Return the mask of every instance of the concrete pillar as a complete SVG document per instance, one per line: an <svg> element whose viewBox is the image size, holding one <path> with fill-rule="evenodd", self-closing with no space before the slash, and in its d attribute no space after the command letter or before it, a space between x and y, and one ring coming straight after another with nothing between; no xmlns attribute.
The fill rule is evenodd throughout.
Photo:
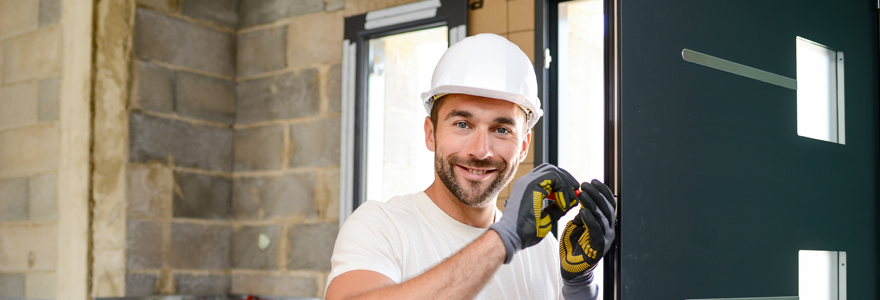
<svg viewBox="0 0 880 300"><path fill-rule="evenodd" d="M89 200L91 125L91 104L90 99L92 83L92 27L93 1L87 0L63 0L61 4L62 56L62 63L59 113L60 135L57 182L58 202L57 258L56 299L74 300L89 299L89 217Z"/></svg>
<svg viewBox="0 0 880 300"><path fill-rule="evenodd" d="M135 4L133 0L104 0L97 2L94 34L95 42L94 67L95 65L93 133L94 137L92 159L93 164L92 175L93 218L91 223L92 237L91 295L95 297L125 297L126 255L126 217L127 213L126 188L126 171L128 159L128 113L126 107L129 95L133 26L133 19Z"/></svg>

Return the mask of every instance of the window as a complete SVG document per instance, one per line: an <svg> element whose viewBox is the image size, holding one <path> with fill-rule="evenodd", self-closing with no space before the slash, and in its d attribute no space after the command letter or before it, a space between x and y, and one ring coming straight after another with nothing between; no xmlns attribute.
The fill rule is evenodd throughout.
<svg viewBox="0 0 880 300"><path fill-rule="evenodd" d="M342 73L342 120L340 184L340 226L355 208L367 200L386 201L393 196L421 191L428 187L433 180L433 154L425 148L423 124L426 113L418 98L419 94L428 84L435 65L448 46L464 38L466 33L467 0L424 0L346 18Z"/></svg>
<svg viewBox="0 0 880 300"><path fill-rule="evenodd" d="M800 37L796 37L797 77L797 135L841 144L845 144L844 107L843 52L833 50L814 42Z"/></svg>
<svg viewBox="0 0 880 300"><path fill-rule="evenodd" d="M618 131L617 59L617 44L616 1L596 0L561 1L557 0L538 0L536 4L536 53L544 52L544 57L536 57L541 95L545 109L545 115L536 127L536 163L547 162L555 164L567 170L581 182L597 179L604 182L614 191L618 190ZM594 271L596 281L601 290L599 299L614 299L618 284L614 280L619 267L616 247L612 245L599 267ZM577 208L559 220L559 229L576 216Z"/></svg>
<svg viewBox="0 0 880 300"><path fill-rule="evenodd" d="M385 201L394 196L414 193L425 189L433 180L433 153L427 150L424 140L423 124L426 113L418 96L424 87L429 85L434 67L447 48L447 26L442 26L369 40L369 66L367 108L366 151L366 200Z"/></svg>

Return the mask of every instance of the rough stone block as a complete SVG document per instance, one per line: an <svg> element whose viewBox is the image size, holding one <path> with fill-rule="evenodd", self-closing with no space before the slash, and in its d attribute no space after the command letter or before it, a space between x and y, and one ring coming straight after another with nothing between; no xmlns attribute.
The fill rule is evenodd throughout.
<svg viewBox="0 0 880 300"><path fill-rule="evenodd" d="M317 216L314 197L315 183L315 175L311 173L293 173L275 177L242 177L234 179L233 198L233 214L236 219L261 219L284 218L295 216L313 218Z"/></svg>
<svg viewBox="0 0 880 300"><path fill-rule="evenodd" d="M60 103L59 99L60 81L60 77L53 77L55 78L44 79L39 82L38 103L38 118L40 122L58 120L59 116L59 107Z"/></svg>
<svg viewBox="0 0 880 300"><path fill-rule="evenodd" d="M319 81L317 69L308 69L297 75L290 73L240 82L236 86L237 101L236 106L236 122L240 124L271 120L303 117L317 115L319 111Z"/></svg>
<svg viewBox="0 0 880 300"><path fill-rule="evenodd" d="M288 231L288 240L289 244L288 261L288 269L299 269L323 271L330 271L330 260L333 250L338 232L338 222L331 223L303 224L293 225Z"/></svg>
<svg viewBox="0 0 880 300"><path fill-rule="evenodd" d="M329 117L306 123L299 123L291 125L290 135L293 151L290 160L290 167L323 166L339 165L340 153L340 117Z"/></svg>
<svg viewBox="0 0 880 300"><path fill-rule="evenodd" d="M233 123L235 114L235 85L232 81L214 78L186 72L177 72L175 83L175 96L176 110L178 114L185 116L229 124Z"/></svg>
<svg viewBox="0 0 880 300"><path fill-rule="evenodd" d="M46 272L44 273L30 273L25 275L25 297L29 299L56 299L56 292L55 294L56 287L56 276L55 272Z"/></svg>
<svg viewBox="0 0 880 300"><path fill-rule="evenodd" d="M138 61L138 86L137 91L136 106L144 110L165 113L172 113L174 109L174 71L159 66L148 62Z"/></svg>
<svg viewBox="0 0 880 300"><path fill-rule="evenodd" d="M338 219L339 215L339 193L340 179L338 170L324 172L322 179L316 190L316 206L320 217L326 220Z"/></svg>
<svg viewBox="0 0 880 300"><path fill-rule="evenodd" d="M4 43L3 72L3 77L5 82L13 82L50 76L60 74L61 62L61 30L59 26L53 26L33 31L23 35L14 37Z"/></svg>
<svg viewBox="0 0 880 300"><path fill-rule="evenodd" d="M60 0L40 0L39 7L39 26L41 27L52 24L56 23L59 21L61 10Z"/></svg>
<svg viewBox="0 0 880 300"><path fill-rule="evenodd" d="M4 69L3 64L4 52L4 48L1 42L0 45L0 83L1 85L4 81L3 76Z"/></svg>
<svg viewBox="0 0 880 300"><path fill-rule="evenodd" d="M29 225L12 225L0 226L0 273L5 273L25 270L34 271L51 271L55 269L57 253L57 232L55 224L33 224Z"/></svg>
<svg viewBox="0 0 880 300"><path fill-rule="evenodd" d="M237 51L236 68L237 76L240 77L263 73L270 71L283 69L286 65L286 49L287 27L276 27L257 31L240 34L237 41Z"/></svg>
<svg viewBox="0 0 880 300"><path fill-rule="evenodd" d="M35 28L38 26L39 2L31 0L6 0L0 2L0 37L7 36Z"/></svg>
<svg viewBox="0 0 880 300"><path fill-rule="evenodd" d="M244 226L235 230L232 239L232 267L238 269L278 269L277 261L278 243L280 240L281 230L280 226L272 225L267 226ZM259 238L260 234L264 234L268 238L270 242L266 250L260 250L258 246Z"/></svg>
<svg viewBox="0 0 880 300"><path fill-rule="evenodd" d="M38 122L38 91L36 82L27 82L23 83L4 86L0 87L0 129L30 125Z"/></svg>
<svg viewBox="0 0 880 300"><path fill-rule="evenodd" d="M341 69L341 64L334 64L330 69L327 79L326 88L327 88L326 93L328 100L328 106L327 113L340 113L341 111L342 74Z"/></svg>
<svg viewBox="0 0 880 300"><path fill-rule="evenodd" d="M128 217L135 217L158 218L164 216L172 201L173 181L173 177L171 169L158 164L151 164L147 165L139 164L129 164L127 171L127 181Z"/></svg>
<svg viewBox="0 0 880 300"><path fill-rule="evenodd" d="M220 171L230 171L232 166L232 146L233 136L231 128L222 128L210 126L196 125L181 121L150 116L137 113L132 113L130 117L130 162L149 162L154 160L164 163L170 163L168 159L173 159L173 164L181 166Z"/></svg>
<svg viewBox="0 0 880 300"><path fill-rule="evenodd" d="M58 154L59 132L57 125L53 124L48 126L42 125L32 126L14 129L0 132L0 175L6 175L28 173L36 173L52 171L57 168Z"/></svg>
<svg viewBox="0 0 880 300"><path fill-rule="evenodd" d="M158 275L150 274L127 274L125 280L125 296L150 296L159 294L158 283Z"/></svg>
<svg viewBox="0 0 880 300"><path fill-rule="evenodd" d="M25 294L25 274L4 274L0 273L0 297L17 297L24 298Z"/></svg>
<svg viewBox="0 0 880 300"><path fill-rule="evenodd" d="M482 0L482 8L468 10L468 27L467 25L468 36L475 35L481 33L493 33L501 35L507 33L507 28L508 24L507 17L507 4L508 0Z"/></svg>
<svg viewBox="0 0 880 300"><path fill-rule="evenodd" d="M28 181L29 198L28 207L28 219L33 220L56 220L58 216L57 201L57 174L53 172L31 177Z"/></svg>
<svg viewBox="0 0 880 300"><path fill-rule="evenodd" d="M291 21L287 39L288 47L288 65L294 68L319 63L341 63L342 59L342 50L340 46L340 40L344 33L344 22L339 22L343 17L342 11L331 13L327 13L313 14L294 19Z"/></svg>
<svg viewBox="0 0 880 300"><path fill-rule="evenodd" d="M534 29L535 22L534 21L535 12L534 7L535 1L525 0L511 0L507 2L508 10L508 21L507 32L513 32L525 30L530 30Z"/></svg>
<svg viewBox="0 0 880 300"><path fill-rule="evenodd" d="M134 41L135 52L137 56L148 59L152 59L209 72L230 76L234 76L234 63L235 39L234 34L217 30L170 17L144 9L138 8L136 14Z"/></svg>
<svg viewBox="0 0 880 300"><path fill-rule="evenodd" d="M180 8L180 2L183 0L136 0L136 3L140 6L145 6L156 9L164 11L178 11Z"/></svg>
<svg viewBox="0 0 880 300"><path fill-rule="evenodd" d="M173 201L173 216L181 218L224 219L228 218L231 201L232 183L230 179L219 176L181 172L175 172L175 191Z"/></svg>
<svg viewBox="0 0 880 300"><path fill-rule="evenodd" d="M325 11L329 12L343 9L345 5L344 0L325 0Z"/></svg>
<svg viewBox="0 0 880 300"><path fill-rule="evenodd" d="M129 219L127 223L126 247L127 251L127 259L126 266L128 270L157 269L162 267L162 222L146 220Z"/></svg>
<svg viewBox="0 0 880 300"><path fill-rule="evenodd" d="M230 265L230 254L231 228L227 226L194 224L188 223L172 223L171 232L171 249L168 261L171 268L194 269L228 269Z"/></svg>
<svg viewBox="0 0 880 300"><path fill-rule="evenodd" d="M175 285L178 288L176 294L183 295L222 295L226 296L229 293L231 285L231 278L227 275L214 275L200 276L181 274L174 275Z"/></svg>
<svg viewBox="0 0 880 300"><path fill-rule="evenodd" d="M232 277L232 284L231 293L236 294L256 294L297 297L315 297L318 291L317 282L316 278L312 277L292 276L293 275L284 276L280 276L261 274L234 274Z"/></svg>
<svg viewBox="0 0 880 300"><path fill-rule="evenodd" d="M0 179L0 221L11 220L26 220L28 212L28 178L12 178L10 179Z"/></svg>
<svg viewBox="0 0 880 300"><path fill-rule="evenodd" d="M281 169L283 153L283 125L274 125L270 126L235 130L234 149L234 171L240 171L264 170L275 169Z"/></svg>
<svg viewBox="0 0 880 300"><path fill-rule="evenodd" d="M324 10L324 4L323 0L300 0L296 1L278 0L242 0L239 7L240 11L240 27L244 28L273 22L277 20Z"/></svg>
<svg viewBox="0 0 880 300"><path fill-rule="evenodd" d="M187 0L183 3L182 14L211 22L223 26L231 28L237 28L238 22L238 12L239 0Z"/></svg>

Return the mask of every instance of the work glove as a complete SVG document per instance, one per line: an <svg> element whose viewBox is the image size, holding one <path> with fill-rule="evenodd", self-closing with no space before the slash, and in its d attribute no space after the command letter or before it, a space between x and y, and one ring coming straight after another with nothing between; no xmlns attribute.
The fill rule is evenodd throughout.
<svg viewBox="0 0 880 300"><path fill-rule="evenodd" d="M577 204L578 182L566 171L549 164L542 164L514 182L510 198L506 202L503 216L499 221L491 225L489 229L494 230L499 234L506 248L506 255L505 264L509 263L516 252L540 242L555 225L561 216L565 214L569 209ZM554 200L546 199L551 193Z"/></svg>
<svg viewBox="0 0 880 300"><path fill-rule="evenodd" d="M610 189L603 183L595 179L590 183L582 182L581 191L578 199L581 204L581 208L577 216L567 224L559 239L561 270L564 285L562 290L564 298L568 300L577 299L595 299L598 295L598 287L592 284L593 272L599 261L608 251L616 236L615 231L616 200Z"/></svg>

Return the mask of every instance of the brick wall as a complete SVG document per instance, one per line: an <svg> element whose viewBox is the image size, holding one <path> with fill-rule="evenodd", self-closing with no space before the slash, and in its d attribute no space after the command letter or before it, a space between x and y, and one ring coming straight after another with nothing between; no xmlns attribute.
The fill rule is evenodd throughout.
<svg viewBox="0 0 880 300"><path fill-rule="evenodd" d="M57 181L59 138L59 94L62 51L61 29L59 24L60 8L58 0L0 0L0 297L21 297L51 299L55 298L55 278L57 246Z"/></svg>

